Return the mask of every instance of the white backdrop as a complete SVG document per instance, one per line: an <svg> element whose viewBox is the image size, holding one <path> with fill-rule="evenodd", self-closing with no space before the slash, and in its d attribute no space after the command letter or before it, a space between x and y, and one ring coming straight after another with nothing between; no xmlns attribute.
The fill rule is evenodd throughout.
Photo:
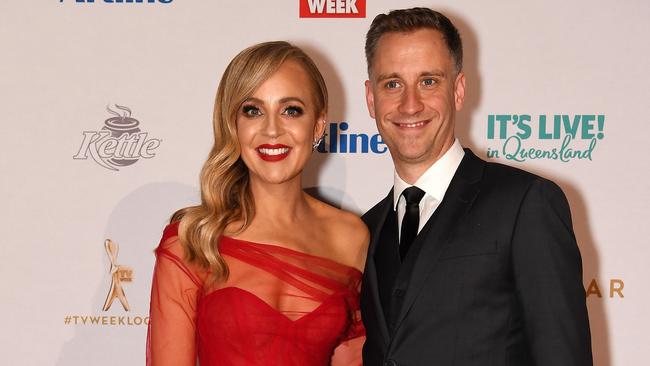
<svg viewBox="0 0 650 366"><path fill-rule="evenodd" d="M0 103L3 112L0 151L2 221L0 304L4 319L0 333L0 356L6 365L143 365L150 280L154 261L153 250L172 211L198 201L198 173L211 145L211 116L216 85L227 63L241 49L261 41L285 39L305 48L314 58L327 79L331 95L330 127L349 140L351 134L372 136L377 133L364 102L365 61L363 51L364 36L373 16L396 7L429 6L447 13L460 28L465 45L468 100L460 119L457 133L464 145L485 158L490 150L499 153L489 159L520 167L556 180L568 195L583 259L596 366L647 364L649 317L643 312L650 301L648 258L649 163L646 156L650 91L648 69L650 3L641 0L617 3L606 1L502 1L498 3L462 0L432 2L367 0L366 18L299 18L299 1L214 1L178 0L137 3L3 0L0 6ZM389 154L370 151L342 152L339 138L337 152L317 153L306 170L305 186L354 212L362 213L385 195L391 185L392 167ZM124 266L117 272L131 310L125 311L118 298L107 311L101 310L111 286L110 261L103 244L109 238L120 248L112 263ZM546 157L519 162L507 157L517 143ZM563 161L543 152L564 146L582 156ZM111 154L125 146L134 152L127 157Z"/></svg>

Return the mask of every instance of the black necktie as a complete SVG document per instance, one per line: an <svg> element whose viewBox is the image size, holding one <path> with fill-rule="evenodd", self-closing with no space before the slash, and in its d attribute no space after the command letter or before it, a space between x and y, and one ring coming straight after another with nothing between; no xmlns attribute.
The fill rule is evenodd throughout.
<svg viewBox="0 0 650 366"><path fill-rule="evenodd" d="M419 203L425 194L426 193L417 187L413 186L404 190L402 194L405 198L406 202L406 207L404 216L402 221L399 251L401 259L404 260L411 245L417 235L419 224L419 217L420 213L419 208Z"/></svg>

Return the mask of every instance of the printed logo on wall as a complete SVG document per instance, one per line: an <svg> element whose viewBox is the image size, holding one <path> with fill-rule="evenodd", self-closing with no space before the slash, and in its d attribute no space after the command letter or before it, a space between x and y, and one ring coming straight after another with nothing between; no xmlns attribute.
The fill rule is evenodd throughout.
<svg viewBox="0 0 650 366"><path fill-rule="evenodd" d="M366 0L300 0L300 18L366 18Z"/></svg>
<svg viewBox="0 0 650 366"><path fill-rule="evenodd" d="M135 164L140 158L149 159L155 157L155 150L161 145L161 139L147 138L149 133L141 131L139 121L131 116L132 112L130 108L115 104L117 111L107 106L107 111L115 116L104 120L104 125L100 131L83 131L84 137L78 151L72 159L85 160L90 156L98 164L107 169L116 171L120 168Z"/></svg>
<svg viewBox="0 0 650 366"><path fill-rule="evenodd" d="M110 285L106 299L102 308L102 312L108 312L116 298L118 299L121 304L124 311L130 312L131 308L127 300L126 295L122 286L124 282L132 282L134 278L132 268L123 265L117 264L117 258L119 250L119 245L109 238L104 241L104 248L108 256L110 264L109 269L109 273L111 278ZM115 315L100 315L96 314L84 315L75 314L77 315L64 315L64 325L97 326L140 326L149 324L149 316Z"/></svg>
<svg viewBox="0 0 650 366"><path fill-rule="evenodd" d="M169 4L174 0L97 0L98 3L122 4L143 3L154 3ZM95 0L68 0L67 3L81 3L86 4L91 3L95 3ZM64 3L64 0L60 0L60 3Z"/></svg>
<svg viewBox="0 0 650 366"><path fill-rule="evenodd" d="M589 284L586 288L585 292L587 298L591 297L602 298L604 297L612 299L624 299L625 297L623 292L625 285L624 280L619 278L612 278L604 281L602 280L599 282L596 278L592 278L589 282Z"/></svg>
<svg viewBox="0 0 650 366"><path fill-rule="evenodd" d="M383 141L381 135L377 133L370 136L364 133L347 133L349 126L348 122L343 121L339 123L330 123L323 136L323 140L318 146L316 150L321 153L340 153L383 154L387 152L387 147Z"/></svg>
<svg viewBox="0 0 650 366"><path fill-rule="evenodd" d="M511 160L521 162L537 159L545 159L566 162L574 160L593 160L595 150L599 141L605 138L604 128L605 124L605 115L587 114L571 115L567 114L547 116L547 115L532 116L528 114L497 114L487 116L487 141L500 141L500 146L487 147L487 158ZM526 143L533 140L532 146Z"/></svg>
<svg viewBox="0 0 650 366"><path fill-rule="evenodd" d="M125 311L130 311L130 307L127 300L125 293L122 287L122 282L131 282L133 279L133 271L131 268L117 264L117 257L119 250L119 246L110 239L105 239L105 249L110 261L110 267L109 272L111 276L111 283L109 291L102 310L107 311L109 310L115 298L118 298Z"/></svg>

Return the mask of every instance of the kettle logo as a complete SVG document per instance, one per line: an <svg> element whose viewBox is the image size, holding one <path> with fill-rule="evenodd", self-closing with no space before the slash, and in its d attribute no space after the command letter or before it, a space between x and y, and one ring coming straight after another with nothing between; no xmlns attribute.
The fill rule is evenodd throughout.
<svg viewBox="0 0 650 366"><path fill-rule="evenodd" d="M125 293L122 287L122 282L131 282L133 279L133 271L131 268L117 264L117 257L119 250L119 246L110 239L106 239L104 245L111 264L110 267L109 272L111 276L111 285L106 300L102 309L104 311L108 311L116 298L120 301L125 311L130 311L130 307L127 300Z"/></svg>
<svg viewBox="0 0 650 366"><path fill-rule="evenodd" d="M132 165L142 158L149 159L155 157L155 151L160 145L161 139L148 139L148 132L141 132L139 121L131 116L132 112L130 108L115 104L115 110L107 105L107 111L114 116L104 120L104 125L100 131L83 131L84 137L78 151L72 159L81 160L86 160L89 154L98 165L110 170L118 171L120 167Z"/></svg>

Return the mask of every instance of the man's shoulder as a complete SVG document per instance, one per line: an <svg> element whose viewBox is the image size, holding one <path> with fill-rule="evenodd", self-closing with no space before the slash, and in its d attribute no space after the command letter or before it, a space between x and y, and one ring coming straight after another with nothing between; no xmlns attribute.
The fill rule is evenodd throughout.
<svg viewBox="0 0 650 366"><path fill-rule="evenodd" d="M502 184L527 185L536 180L545 179L540 176L523 169L500 163L485 160L477 156L467 148L466 151L467 157L476 161L480 161L483 165L482 181L485 183L490 183L495 182Z"/></svg>
<svg viewBox="0 0 650 366"><path fill-rule="evenodd" d="M387 204L389 207L392 203L392 188L391 191L381 200L370 209L364 214L363 214L361 218L368 227L373 227L380 218L383 212L387 209Z"/></svg>
<svg viewBox="0 0 650 366"><path fill-rule="evenodd" d="M518 192L524 195L533 187L540 187L543 189L550 189L556 191L562 191L556 183L549 179L539 175L523 169L499 163L486 161L482 159L484 163L484 170L482 180L484 187L489 188L493 188L489 191L505 193L512 195Z"/></svg>
<svg viewBox="0 0 650 366"><path fill-rule="evenodd" d="M526 170L520 168L498 163L485 161L485 168L484 179L491 181L493 180L503 182L509 182L513 184L521 183L526 184L538 179L543 179L542 177Z"/></svg>

